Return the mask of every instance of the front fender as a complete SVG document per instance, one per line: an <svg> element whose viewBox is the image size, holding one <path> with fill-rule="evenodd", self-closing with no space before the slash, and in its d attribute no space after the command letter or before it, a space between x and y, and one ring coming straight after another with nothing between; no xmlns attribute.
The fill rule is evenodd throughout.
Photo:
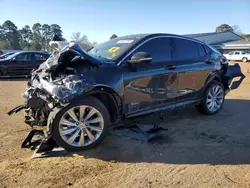
<svg viewBox="0 0 250 188"><path fill-rule="evenodd" d="M96 94L102 92L106 93L112 96L116 101L118 105L122 105L123 103L123 95L118 91L105 85L94 85L96 86L92 86L84 89L85 92L81 93L77 98L82 97L86 97L84 96Z"/></svg>

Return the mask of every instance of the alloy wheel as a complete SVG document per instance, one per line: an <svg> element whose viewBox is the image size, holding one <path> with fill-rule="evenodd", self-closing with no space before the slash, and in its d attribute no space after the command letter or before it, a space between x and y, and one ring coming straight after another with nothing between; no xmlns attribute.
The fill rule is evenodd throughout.
<svg viewBox="0 0 250 188"><path fill-rule="evenodd" d="M218 110L222 105L224 99L224 95L223 88L221 86L217 85L213 86L215 87L212 87L208 93L206 101L207 107L210 110L208 111L214 112Z"/></svg>
<svg viewBox="0 0 250 188"><path fill-rule="evenodd" d="M82 147L87 146L97 141L103 132L104 126L104 119L100 112L96 109L93 107L86 105L80 105L82 106L78 106L71 108L67 111L64 114L61 118L59 122L59 132L62 139L68 144L75 147Z"/></svg>

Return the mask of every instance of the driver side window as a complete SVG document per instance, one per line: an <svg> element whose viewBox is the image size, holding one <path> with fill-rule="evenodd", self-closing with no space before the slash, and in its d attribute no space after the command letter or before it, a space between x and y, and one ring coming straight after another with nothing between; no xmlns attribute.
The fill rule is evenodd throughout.
<svg viewBox="0 0 250 188"><path fill-rule="evenodd" d="M131 58L133 54L137 53L138 52L145 52L149 54L149 55L152 59L152 63L166 63L166 61L170 61L171 59L171 39L166 37L161 37L159 38L151 39L143 44L138 48L134 51L130 57Z"/></svg>
<svg viewBox="0 0 250 188"><path fill-rule="evenodd" d="M15 58L16 61L25 61L26 59L26 54L19 54L21 55L17 55Z"/></svg>

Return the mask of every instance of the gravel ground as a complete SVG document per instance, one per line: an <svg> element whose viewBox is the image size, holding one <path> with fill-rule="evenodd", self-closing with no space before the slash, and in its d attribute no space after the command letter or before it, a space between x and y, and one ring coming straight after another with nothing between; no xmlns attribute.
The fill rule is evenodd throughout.
<svg viewBox="0 0 250 188"><path fill-rule="evenodd" d="M174 111L165 115L164 127L169 129L163 137L148 143L141 142L127 138L110 135L96 149L82 153L41 159L31 159L32 151L28 149L21 149L20 145L30 129L23 123L23 114L19 113L9 118L6 113L10 109L23 102L21 95L26 86L26 79L0 79L0 118L1 122L0 131L0 187L112 187L191 187L250 187L250 106L250 74L246 73L247 67L250 68L250 64L240 63L243 71L247 77L239 89L231 92L227 96L222 110L216 116L204 116L199 114L194 107ZM158 120L151 116L142 119L147 122L154 122Z"/></svg>

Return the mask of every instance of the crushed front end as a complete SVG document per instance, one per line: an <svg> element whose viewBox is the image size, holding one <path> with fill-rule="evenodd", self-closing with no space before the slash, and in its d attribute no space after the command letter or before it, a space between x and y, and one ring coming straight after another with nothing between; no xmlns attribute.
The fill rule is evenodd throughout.
<svg viewBox="0 0 250 188"><path fill-rule="evenodd" d="M84 89L91 85L91 81L87 81L84 75L80 74L73 68L69 66L69 62L73 60L81 61L82 64L86 63L86 69L91 69L96 66L97 66L96 62L90 61L86 58L84 58L84 51L80 48L78 44L72 44L60 49L56 50L51 56L48 60L41 64L39 68L31 73L31 78L27 85L27 89L23 95L25 99L25 104L19 106L15 108L8 112L8 115L24 110L25 112L25 123L31 126L32 130L22 145L24 148L26 144L30 144L32 138L35 134L34 130L43 130L45 133L45 137L42 148L44 148L44 144L46 149L41 149L40 153L48 150L47 149L51 150L56 145L52 138L50 134L50 127L57 112L69 104L69 102L84 92Z"/></svg>

